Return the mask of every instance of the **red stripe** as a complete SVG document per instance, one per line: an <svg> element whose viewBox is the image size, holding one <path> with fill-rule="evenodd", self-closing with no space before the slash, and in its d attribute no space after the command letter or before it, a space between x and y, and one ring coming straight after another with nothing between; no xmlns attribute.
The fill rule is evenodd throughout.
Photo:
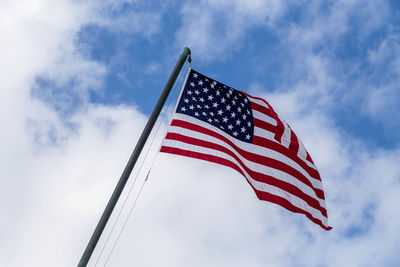
<svg viewBox="0 0 400 267"><path fill-rule="evenodd" d="M271 117L275 120L277 124L274 128L274 134L275 132L274 138L280 143L285 129L284 125L272 108L271 106L269 109L267 109L256 103L252 102L251 103L251 108L255 110L259 111L266 115Z"/></svg>
<svg viewBox="0 0 400 267"><path fill-rule="evenodd" d="M273 137L278 141L281 142L281 138L283 134L284 130L284 127L278 116L274 111L271 105L265 100L261 98L252 96L246 93L241 91L243 94L254 99L260 100L261 101L265 103L269 108L266 108L266 107L259 104L251 101L251 106L253 109L263 113L264 114L273 118L276 119L278 125L273 127L277 127L279 128L277 134L281 136L277 136ZM265 129L263 126L257 126L264 129L275 133L276 129L276 128L272 131L270 127L268 125ZM307 151L307 155L306 159L313 164L314 164L308 152ZM274 117L274 113L275 114L277 118ZM297 144L298 140L296 135ZM293 132L292 130L292 135L290 136L293 136ZM256 125L256 122L253 123ZM279 125L280 121L281 125ZM296 155L297 157L297 153L295 153ZM312 176L314 175L309 174ZM256 120L255 117L254 120ZM318 176L319 178L319 173Z"/></svg>
<svg viewBox="0 0 400 267"><path fill-rule="evenodd" d="M319 173L314 169L310 167L302 160L296 155L286 148L279 143L260 137L257 136L253 136L253 144L257 145L274 150L283 154L297 163L313 178L317 179L317 180L321 181L321 179ZM317 188L313 188L319 198L324 199L324 194L323 190Z"/></svg>
<svg viewBox="0 0 400 267"><path fill-rule="evenodd" d="M260 112L268 116L272 117L271 114L270 109L269 109L266 107L257 103L251 101L251 105L252 109Z"/></svg>
<svg viewBox="0 0 400 267"><path fill-rule="evenodd" d="M276 120L277 124L275 130L275 134L274 138L280 143L285 129L283 122L280 119L278 115L274 110L270 104L262 98L254 97L248 94L241 91L241 93L242 93L252 98L260 100L265 103L268 107L268 109L257 103L251 101L251 105L252 109L259 111L266 115L271 117Z"/></svg>
<svg viewBox="0 0 400 267"><path fill-rule="evenodd" d="M319 219L315 218L308 212L301 209L297 207L292 204L287 200L278 196L273 195L269 193L256 190L247 179L241 169L237 165L226 159L211 155L197 152L189 151L177 148L165 146L162 147L160 151L162 152L184 156L188 157L195 158L211 162L230 167L234 169L243 175L246 179L246 180L253 189L259 199L271 202L281 206L286 209L296 213L300 213L305 215L312 221L317 224L322 228L326 230L330 230L333 228L325 225Z"/></svg>
<svg viewBox="0 0 400 267"><path fill-rule="evenodd" d="M306 159L310 162L314 164L314 163L311 157L307 151L307 155Z"/></svg>
<svg viewBox="0 0 400 267"><path fill-rule="evenodd" d="M258 191L253 188L257 196L260 200L263 200L271 202L285 208L290 211L297 213L305 214L310 220L317 224L322 228L325 230L330 230L333 228L330 226L325 226L322 222L322 221L316 218L312 217L312 215L290 203L287 199L268 193L269 192Z"/></svg>
<svg viewBox="0 0 400 267"><path fill-rule="evenodd" d="M260 100L266 104L270 109L271 107L271 105L265 100L263 98L251 96L251 95L246 93L242 91L240 91L241 93L245 95L254 99Z"/></svg>
<svg viewBox="0 0 400 267"><path fill-rule="evenodd" d="M254 122L254 126L257 127L261 128L265 130L269 131L274 134L275 132L275 128L277 127L273 125L262 120L255 118L253 118Z"/></svg>
<svg viewBox="0 0 400 267"><path fill-rule="evenodd" d="M294 168L278 160L259 155L242 149L238 147L228 139L221 135L209 129L200 126L195 124L180 120L173 120L170 126L175 126L184 128L195 131L212 136L221 140L227 143L233 147L238 153L244 157L254 162L280 170L284 172L288 173L302 182L310 186L314 191L318 197L323 199L324 197L323 191L319 189L313 187L312 183L300 172ZM308 167L307 165L296 156L295 158L301 162ZM280 144L269 140L268 141L272 142L277 145L281 146ZM254 138L258 139L254 135L253 142L254 144ZM285 152L289 151L286 147ZM286 155L289 153L281 153Z"/></svg>
<svg viewBox="0 0 400 267"><path fill-rule="evenodd" d="M209 129L200 126L195 124L180 120L173 120L170 126L175 126L184 128L206 134L217 138L229 144L230 145L243 156L246 158L251 158L253 162L259 163L270 167L275 168L290 174L309 186L313 188L311 182L300 172L294 168L280 161L263 156L244 150L238 147L234 144L228 139L221 135ZM288 148L284 148L286 153L281 154L287 155ZM282 146L275 142L268 140L268 141L272 142L277 145ZM257 139L255 135L253 138L253 144L255 139ZM300 160L297 156L296 159ZM308 166L303 162L304 165ZM318 194L316 190L317 196Z"/></svg>
<svg viewBox="0 0 400 267"><path fill-rule="evenodd" d="M274 177L257 172L250 169L245 165L237 155L227 148L223 146L207 141L202 140L195 138L175 133L168 133L165 139L181 141L185 143L199 146L204 147L223 152L233 157L245 170L253 179L257 181L275 186L296 196L304 200L307 204L316 209L320 210L323 215L327 217L326 209L320 205L320 203L314 198L306 194L297 187L289 183L279 180Z"/></svg>
<svg viewBox="0 0 400 267"><path fill-rule="evenodd" d="M272 142L278 145L275 147L281 147L280 152L273 148L270 148L285 155L289 157L297 163L311 176L316 179L321 180L317 171L306 164L298 155L298 151L299 143L297 137L292 130L291 143L289 149L283 146L279 143ZM254 126L274 133L275 126L258 119L254 118ZM258 137L252 140L254 145L255 144L265 147L265 143L268 143L262 137ZM314 164L310 156L306 150L307 154L307 159L310 163Z"/></svg>
<svg viewBox="0 0 400 267"><path fill-rule="evenodd" d="M298 155L299 148L299 144L298 139L296 135L290 127L289 125L289 127L291 131L291 141L289 146L289 150L290 150L297 155Z"/></svg>
<svg viewBox="0 0 400 267"><path fill-rule="evenodd" d="M290 151L290 150L279 143L273 141L259 136L253 136L253 144L257 145L273 150L282 154L286 156L294 161L304 169L311 177L321 181L320 175L319 175L318 171L313 168L309 166L302 160L296 155Z"/></svg>

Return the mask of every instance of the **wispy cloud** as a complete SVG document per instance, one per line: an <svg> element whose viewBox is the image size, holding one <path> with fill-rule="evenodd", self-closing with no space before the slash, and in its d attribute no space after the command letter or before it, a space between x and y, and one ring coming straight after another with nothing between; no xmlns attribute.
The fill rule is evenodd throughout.
<svg viewBox="0 0 400 267"><path fill-rule="evenodd" d="M251 80L249 89L268 99L302 139L320 169L326 193L329 219L334 228L331 232L323 232L301 216L257 200L243 178L232 170L189 159L159 155L137 207L110 261L110 266L144 265L161 266L264 266L268 264L275 266L396 266L400 264L398 254L400 217L396 214L400 193L399 147L395 143L388 149L378 145L373 147L360 136L362 132L350 132L340 111L349 109L355 118L360 113L376 120L383 120L382 132L391 129L385 121L391 121L397 130L399 55L398 30L387 26L393 13L387 4L370 1L340 1L322 5L316 1L211 1L185 2L179 13L182 17L167 25L171 18L165 13L141 7L140 1L41 1L2 2L0 12L0 72L4 78L0 79L0 112L2 148L0 152L2 186L0 194L2 220L0 248L0 266L70 266L76 263L147 118L132 106L91 103L90 94L104 89L104 80L111 71L110 65L123 63L127 51L118 51L115 62L109 64L92 58L90 42L82 43L78 36L90 26L136 38L148 39L164 37L164 29L177 34L176 46L189 45L197 58L206 64L227 61L232 64L234 51L240 51L257 38L252 31L260 29L274 33L277 56L266 50L252 56L261 62L265 53L279 62L278 87L267 90L263 80ZM160 63L150 62L145 68L148 73L157 73ZM67 116L61 111L72 110Z"/></svg>
<svg viewBox="0 0 400 267"><path fill-rule="evenodd" d="M284 4L279 1L271 1L267 2L259 1L241 1L243 0L227 1L223 0L219 1L186 2L181 10L182 18L182 24L177 34L177 42L179 46L186 45L190 46L199 56L199 60L203 60L208 61L214 59L224 59L233 51L235 51L246 45L244 38L246 35L246 31L252 27L273 25L276 19L280 17L284 10Z"/></svg>

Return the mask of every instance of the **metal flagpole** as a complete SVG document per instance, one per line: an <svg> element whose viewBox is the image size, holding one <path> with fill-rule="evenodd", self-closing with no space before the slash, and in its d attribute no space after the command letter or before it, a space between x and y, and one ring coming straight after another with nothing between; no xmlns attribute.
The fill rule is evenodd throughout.
<svg viewBox="0 0 400 267"><path fill-rule="evenodd" d="M185 47L182 52L168 80L148 121L124 170L104 211L99 221L79 262L78 267L85 267L87 264L101 235L114 208L119 198L136 162L157 119L170 92L180 72L185 61L191 52L189 48Z"/></svg>

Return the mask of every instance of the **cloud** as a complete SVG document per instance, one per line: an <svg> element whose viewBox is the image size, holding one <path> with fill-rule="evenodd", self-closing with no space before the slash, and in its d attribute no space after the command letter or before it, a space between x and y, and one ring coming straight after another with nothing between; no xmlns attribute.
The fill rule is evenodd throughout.
<svg viewBox="0 0 400 267"><path fill-rule="evenodd" d="M267 91L258 80L252 81L258 95L266 97L291 125L310 151L321 172L327 197L328 214L333 230L326 233L300 215L290 213L271 204L259 201L243 178L233 170L204 162L162 154L158 155L140 199L109 261L109 266L222 266L322 266L396 266L400 263L397 254L400 218L396 213L400 195L399 146L388 149L377 147L371 148L361 139L347 132L344 126L338 123L332 110L345 102L336 102L349 83L337 70L344 65L332 53L349 30L349 18L359 9L361 13L359 19L374 15L372 26L365 26L359 41L381 26L384 13L374 14L372 2L360 9L361 2L349 2L339 2L321 15L313 3L308 20L276 32L291 33L281 40L290 60L285 64L283 74L293 73L275 92ZM51 1L2 2L0 32L3 40L0 44L0 71L6 78L0 80L0 112L2 149L0 155L2 173L0 194L2 222L0 248L0 266L70 266L77 263L147 118L133 107L123 105L111 106L90 103L89 92L101 90L104 78L110 70L104 63L93 60L76 36L90 24L113 31L122 26L121 34L137 34L146 38L158 34L163 17L136 10L114 17L104 11L108 9L120 12L124 3L135 4L130 1L87 2ZM182 27L177 30L178 42L183 42L185 34L196 53L204 55L209 63L218 52L231 52L244 46L247 33L256 27L274 28L288 7L280 2L202 1L184 5ZM395 77L398 58L389 56L398 49L398 37L388 37L375 48L367 49L369 62L373 71L389 63ZM383 81L366 95L371 99L380 99L383 103L376 106L367 105L372 112L379 112L388 104L396 112L396 107L386 95L395 93L393 84ZM100 263L104 263L118 232L111 237ZM129 210L125 210L116 228L120 230ZM319 44L326 44L325 39L333 45L319 51ZM147 164L138 180L139 186L146 175ZM131 207L137 190L136 186L127 206ZM158 66L149 64L148 71L156 71ZM72 110L68 115L59 111Z"/></svg>
<svg viewBox="0 0 400 267"><path fill-rule="evenodd" d="M398 82L399 63L398 54L398 33L392 29L390 19L395 13L391 11L388 3L384 3L356 1L338 1L332 4L322 5L312 2L307 10L304 17L300 22L282 30L283 42L290 59L284 66L281 76L284 90L300 90L305 94L319 98L317 102L326 106L330 103L336 103L329 108L339 108L353 109L357 112L379 120L386 126L393 127L394 106L399 97L395 89ZM381 112L388 113L385 117L380 116Z"/></svg>
<svg viewBox="0 0 400 267"><path fill-rule="evenodd" d="M400 81L399 77L400 73L400 35L389 35L379 43L379 46L375 49L369 50L368 56L368 60L370 64L371 74L374 78L374 82L367 86L367 95L365 99L365 113L379 121L383 121L391 126L395 126L391 118L395 117L397 112L398 104L400 100L400 94L398 91L398 85ZM380 115L385 114L385 117Z"/></svg>
<svg viewBox="0 0 400 267"><path fill-rule="evenodd" d="M148 38L150 38L155 34L159 32L161 27L161 15L156 12L139 12L131 11L123 13L126 7L122 6L117 9L113 10L112 14L109 10L106 10L104 16L100 16L94 20L94 24L115 33L129 34L133 34L137 33L142 34Z"/></svg>
<svg viewBox="0 0 400 267"><path fill-rule="evenodd" d="M267 2L259 1L244 1L240 0L230 1L221 0L217 1L205 1L196 2L188 2L184 4L181 10L182 18L182 24L177 33L177 42L179 47L185 46L189 46L195 54L200 55L199 60L209 61L213 59L224 59L231 53L239 49L245 45L244 38L248 29L252 27L272 25L284 10L283 4L279 1L271 1Z"/></svg>
<svg viewBox="0 0 400 267"><path fill-rule="evenodd" d="M76 264L81 252L80 244L87 242L87 236L92 230L92 226L80 227L99 214L104 202L99 206L97 200L105 200L104 195L109 195L116 178L130 152L126 147L132 148L146 118L132 107L92 105L88 102L88 92L99 90L107 71L107 66L90 58L77 39L80 30L98 19L88 2L54 1L39 0L35 1L6 1L1 3L0 35L2 40L0 47L0 69L3 78L0 82L1 113L0 120L3 127L0 136L4 140L0 154L3 186L0 190L2 222L0 249L0 266L70 266ZM72 111L67 117L63 111ZM126 150L127 154L116 152L122 150ZM148 34L141 29L139 33ZM95 168L103 165L105 169Z"/></svg>

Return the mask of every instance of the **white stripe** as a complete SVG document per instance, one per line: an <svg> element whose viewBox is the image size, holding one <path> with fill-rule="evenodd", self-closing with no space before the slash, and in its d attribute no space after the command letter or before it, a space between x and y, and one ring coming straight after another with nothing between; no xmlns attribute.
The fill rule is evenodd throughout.
<svg viewBox="0 0 400 267"><path fill-rule="evenodd" d="M262 128L256 127L254 127L254 136L260 137L277 143L280 144L275 138L275 137L274 133L271 132ZM306 159L307 155L307 152L303 144L299 138L298 137L299 145L299 150L298 155L299 159L309 166L309 167L315 169L313 170L318 171L315 165Z"/></svg>
<svg viewBox="0 0 400 267"><path fill-rule="evenodd" d="M247 167L253 171L274 177L275 178L293 185L298 188L303 192L313 198L319 201L320 205L325 208L325 201L317 197L317 196L311 187L305 184L286 172L273 168L257 163L245 158L236 151L232 146L221 140L217 138L201 133L187 129L175 126L171 126L169 132L173 133L177 133L185 136L192 137L197 139L206 141L223 146L234 153L241 161Z"/></svg>
<svg viewBox="0 0 400 267"><path fill-rule="evenodd" d="M300 139L298 137L299 145L299 150L298 154L299 158L305 162L308 166L316 170L317 170L316 166L312 163L306 159L307 155L307 151L304 146ZM253 117L254 117L269 123L275 126L277 124L275 119L269 116L255 110L253 110ZM247 96L250 100L250 101L260 105L268 109L269 109L268 105L263 101L249 96ZM287 134L286 136L284 132L284 136L282 136L282 139L285 139L285 147L288 147L288 142L290 146L290 141L291 137L287 138ZM285 127L285 132L287 131L285 123L284 123ZM271 140L275 140L276 139L271 139L266 137L266 138ZM282 122L284 122L283 120L279 117ZM266 135L269 136L269 134Z"/></svg>
<svg viewBox="0 0 400 267"><path fill-rule="evenodd" d="M277 123L275 119L267 115L265 115L265 114L255 110L252 110L253 113L253 117L259 119L272 125L275 126L277 125Z"/></svg>
<svg viewBox="0 0 400 267"><path fill-rule="evenodd" d="M298 137L299 145L299 150L298 155L300 160L304 161L308 166L316 170L317 172L317 169L315 165L311 162L307 160L306 161L307 151L304 146L300 139ZM275 134L271 132L261 128L259 128L255 126L254 129L254 135L262 137L279 143L275 138L274 139ZM253 110L253 117L262 120L271 124L274 126L276 125L276 120L264 114L257 111ZM285 126L285 131L284 135L282 137L281 144L285 146L287 148L289 147L291 138L287 138L287 135L291 134L286 132L288 131L287 130L291 131L287 126L287 122L283 122Z"/></svg>
<svg viewBox="0 0 400 267"><path fill-rule="evenodd" d="M280 157L279 160L286 164L291 166L300 172L305 176L314 184L313 181L315 178L310 177L306 170L303 169L303 167L293 160L285 156L284 157ZM258 127L254 127L254 136L255 136L266 139L275 143L280 144L275 138L275 134L271 133L271 132ZM317 167L306 159L307 155L307 151L304 157L304 158L299 157L299 160L303 161L307 166L317 171ZM313 186L322 190L322 186L321 186L317 183ZM304 148L304 150L305 152L305 150L304 146L299 146L299 153L301 153L303 150L300 150L300 148ZM276 153L280 155L276 156L284 155L274 150L272 150L273 152L271 153ZM262 147L260 147L269 150L271 150L270 149ZM258 151L254 153L263 153ZM299 166L297 167L294 166Z"/></svg>
<svg viewBox="0 0 400 267"><path fill-rule="evenodd" d="M291 141L291 130L286 122L280 118L284 126L284 131L281 140L281 144L286 147L289 148Z"/></svg>
<svg viewBox="0 0 400 267"><path fill-rule="evenodd" d="M269 109L268 105L263 101L249 96L247 96L251 102L258 104L268 109Z"/></svg>
<svg viewBox="0 0 400 267"><path fill-rule="evenodd" d="M298 137L297 140L298 138L299 148L298 153L298 157L303 160L303 161L307 163L308 161L306 159L307 156L307 152L305 148L303 143L302 142Z"/></svg>
<svg viewBox="0 0 400 267"><path fill-rule="evenodd" d="M254 135L257 136L279 143L275 138L274 139L275 134L269 131L262 128L256 127L254 127Z"/></svg>
<svg viewBox="0 0 400 267"><path fill-rule="evenodd" d="M273 154L275 159L280 161L292 167L303 174L313 185L316 188L323 190L321 182L318 179L312 178L304 168L292 159L287 157L283 154L274 150L264 147L253 144L251 145L259 147L258 149L252 149L253 153L256 153L262 156L269 157ZM254 136L260 137L269 140L278 144L281 144L274 139L274 134L269 131L262 129L263 128L254 127ZM305 163L311 168L312 168L316 171L318 171L311 162L298 158Z"/></svg>
<svg viewBox="0 0 400 267"><path fill-rule="evenodd" d="M301 173L312 183L313 187L322 190L322 185L321 181L312 177L296 162L289 158L285 155L281 153L271 149L264 147L256 145L243 142L233 137L219 129L207 123L187 115L179 113L174 114L174 119L186 121L214 131L228 139L237 146L242 149L265 157L272 158L278 160L287 165L295 169Z"/></svg>
<svg viewBox="0 0 400 267"><path fill-rule="evenodd" d="M226 159L230 161L239 167L245 175L245 177L251 184L256 190L269 193L283 198L288 200L291 204L309 213L314 217L322 221L324 225L327 223L327 218L323 215L322 215L321 211L310 206L303 200L297 196L293 195L288 192L274 186L273 186L253 180L234 158L227 154L220 151L207 148L200 146L193 145L178 141L172 140L164 140L164 146L167 146L181 149L205 154L212 155Z"/></svg>
<svg viewBox="0 0 400 267"><path fill-rule="evenodd" d="M254 136L260 137L277 143L280 144L274 137L274 134L269 131L266 130L258 127L254 127ZM307 153L305 149L304 145L299 143L299 153L306 153L303 155L297 155L299 156L299 160L303 161L308 166L316 171L318 171L318 170L314 164L307 160L306 159ZM302 169L303 169L299 164L298 166ZM275 153L280 153L278 152L277 152Z"/></svg>

